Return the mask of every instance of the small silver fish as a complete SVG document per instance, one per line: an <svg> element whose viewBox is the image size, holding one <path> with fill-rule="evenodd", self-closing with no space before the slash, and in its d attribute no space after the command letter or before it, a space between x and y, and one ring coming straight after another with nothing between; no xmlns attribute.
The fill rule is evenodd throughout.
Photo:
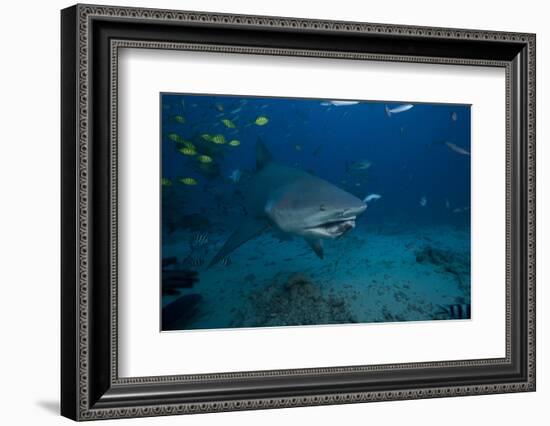
<svg viewBox="0 0 550 426"><path fill-rule="evenodd" d="M331 100L329 101L325 101L320 104L323 106L337 106L335 107L342 106L346 106L355 105L359 103L359 101L353 101L335 100Z"/></svg>
<svg viewBox="0 0 550 426"><path fill-rule="evenodd" d="M371 162L367 160L357 160L359 161L354 161L350 163L346 161L346 170L347 172L354 171L363 171L367 170L372 166L372 162Z"/></svg>
<svg viewBox="0 0 550 426"><path fill-rule="evenodd" d="M451 142L447 142L449 141L445 142L446 146L453 151L459 154L463 155L470 156L470 153L464 149Z"/></svg>
<svg viewBox="0 0 550 426"><path fill-rule="evenodd" d="M453 111L451 114L451 119L454 123L455 122L458 120L458 115L457 113Z"/></svg>
<svg viewBox="0 0 550 426"><path fill-rule="evenodd" d="M237 170L233 170L231 174L229 175L229 179L234 183L238 183L240 180L242 173L239 169L235 169Z"/></svg>
<svg viewBox="0 0 550 426"><path fill-rule="evenodd" d="M424 196L423 195L420 199L419 203L421 207L425 207L427 204L427 198Z"/></svg>
<svg viewBox="0 0 550 426"><path fill-rule="evenodd" d="M230 256L226 256L221 260L221 264L224 266L230 266L232 262L231 258Z"/></svg>
<svg viewBox="0 0 550 426"><path fill-rule="evenodd" d="M404 112L409 110L413 108L414 104L403 104L390 108L387 104L385 107L386 116L391 117L392 114L396 114Z"/></svg>
<svg viewBox="0 0 550 426"><path fill-rule="evenodd" d="M362 201L365 203L367 203L373 200L377 200L381 198L381 195L377 194L371 194L367 196L366 196L364 200Z"/></svg>

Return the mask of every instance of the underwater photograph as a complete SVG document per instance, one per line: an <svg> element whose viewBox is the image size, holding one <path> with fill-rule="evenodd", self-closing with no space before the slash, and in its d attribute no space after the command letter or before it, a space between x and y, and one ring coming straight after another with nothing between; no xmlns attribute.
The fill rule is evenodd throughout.
<svg viewBox="0 0 550 426"><path fill-rule="evenodd" d="M160 93L161 204L161 331L420 321L465 320L471 319L471 157L471 105L459 104L416 103L405 100L355 100L241 96L237 95Z"/></svg>

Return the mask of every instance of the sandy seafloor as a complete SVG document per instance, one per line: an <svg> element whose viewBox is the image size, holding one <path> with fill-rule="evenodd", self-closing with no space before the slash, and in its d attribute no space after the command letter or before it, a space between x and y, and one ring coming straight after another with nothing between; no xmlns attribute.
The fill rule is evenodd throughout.
<svg viewBox="0 0 550 426"><path fill-rule="evenodd" d="M194 314L175 325L176 329L211 329L243 327L382 322L448 319L442 312L441 306L470 302L470 229L465 227L439 226L423 226L411 231L410 224L406 229L397 223L387 223L382 226L369 226L363 223L340 239L324 241L325 249L324 259L319 259L301 238L283 242L268 233L249 241L231 254L231 265L218 264L207 269L208 262L227 238L228 234L209 234L209 238L204 265L193 268L199 272L199 281L190 289L184 289L180 294L199 294L203 297ZM176 231L163 242L163 257L177 256L179 263L193 250L190 242L194 233L186 231ZM162 301L163 307L180 296L164 296ZM426 250L437 253L435 257L426 256Z"/></svg>

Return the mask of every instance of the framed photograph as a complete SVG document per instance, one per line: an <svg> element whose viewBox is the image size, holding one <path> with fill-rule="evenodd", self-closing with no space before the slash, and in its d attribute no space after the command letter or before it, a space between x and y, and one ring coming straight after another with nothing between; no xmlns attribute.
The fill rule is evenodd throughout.
<svg viewBox="0 0 550 426"><path fill-rule="evenodd" d="M61 413L74 420L85 420L500 393L535 390L535 35L502 32L84 5L77 5L61 11L62 85L62 368Z"/></svg>

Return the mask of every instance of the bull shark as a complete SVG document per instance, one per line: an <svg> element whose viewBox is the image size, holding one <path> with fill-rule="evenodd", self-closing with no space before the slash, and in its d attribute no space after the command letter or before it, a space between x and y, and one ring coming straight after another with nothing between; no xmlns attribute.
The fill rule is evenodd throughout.
<svg viewBox="0 0 550 426"><path fill-rule="evenodd" d="M245 196L245 205L248 216L238 229L234 231L209 264L210 268L249 240L258 236L269 229L287 236L303 237L319 258L324 257L322 240L339 238L355 227L355 219L368 207L362 200L326 181L298 169L276 163L262 141L258 140L256 147L256 172L251 180L249 189Z"/></svg>

